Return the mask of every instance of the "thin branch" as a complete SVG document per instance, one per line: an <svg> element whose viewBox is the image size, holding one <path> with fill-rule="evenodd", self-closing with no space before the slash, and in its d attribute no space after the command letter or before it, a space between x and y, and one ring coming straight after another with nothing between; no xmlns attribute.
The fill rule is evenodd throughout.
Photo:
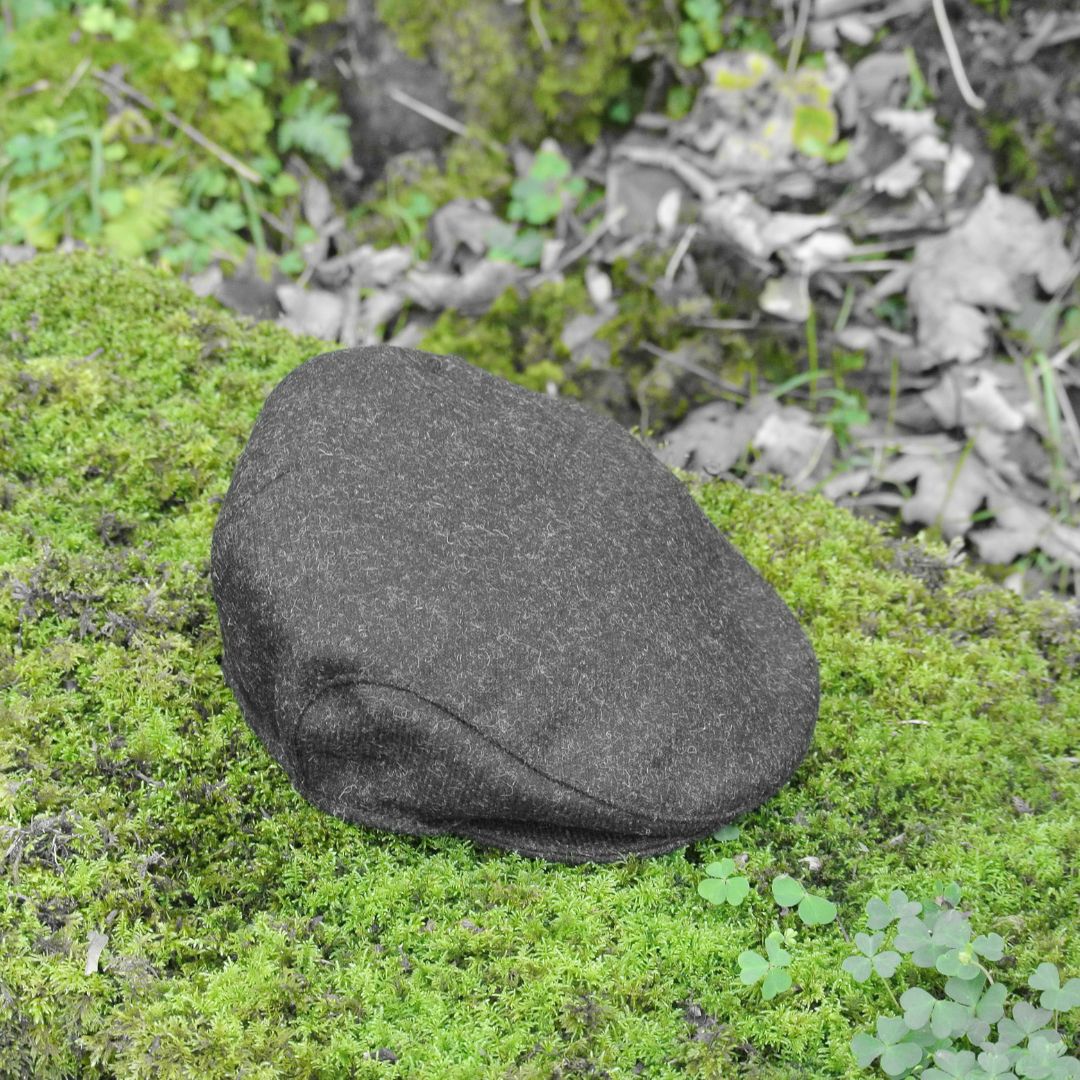
<svg viewBox="0 0 1080 1080"><path fill-rule="evenodd" d="M498 141L487 135L473 132L465 125L437 109L421 101L395 86L389 86L386 90L386 95L399 104L415 112L439 126L463 137L477 136L497 151L504 152L505 148Z"/></svg>
<svg viewBox="0 0 1080 1080"><path fill-rule="evenodd" d="M986 107L986 103L976 95L967 78L959 52L945 9L944 0L932 0L932 6L942 40L951 69L962 97L969 106L977 111L983 111Z"/></svg>
<svg viewBox="0 0 1080 1080"><path fill-rule="evenodd" d="M721 189L721 185L695 166L674 153L668 147L634 146L621 145L616 148L614 156L640 164L657 166L674 173L694 191L702 202L708 202L715 198Z"/></svg>
<svg viewBox="0 0 1080 1080"><path fill-rule="evenodd" d="M529 283L531 287L535 287L554 278L595 246L604 235L614 227L627 213L626 207L620 206L612 211L596 228L571 250L561 255L554 266L533 276Z"/></svg>
<svg viewBox="0 0 1080 1080"><path fill-rule="evenodd" d="M552 43L548 35L540 14L539 7L536 0L529 0L528 7L530 20L539 39L542 47L545 52L550 52L552 48Z"/></svg>
<svg viewBox="0 0 1080 1080"><path fill-rule="evenodd" d="M663 278L664 282L669 286L673 285L677 271L688 250L699 226L695 223L688 226L671 257L667 265Z"/></svg>
<svg viewBox="0 0 1080 1080"><path fill-rule="evenodd" d="M1051 380L1059 409L1076 453L1076 460L1080 464L1080 425L1064 384L1061 378L1060 372L1075 353L1080 350L1080 338L1061 348L1056 354L1047 361L1048 374Z"/></svg>
<svg viewBox="0 0 1080 1080"><path fill-rule="evenodd" d="M155 112L193 141L245 179L257 185L263 185L265 181L262 176L172 112L159 106L151 99L125 82L122 78L95 68L92 73L95 78L106 85L130 98L145 109Z"/></svg>
<svg viewBox="0 0 1080 1080"><path fill-rule="evenodd" d="M800 0L795 29L787 62L786 72L789 76L796 70L805 39L807 26L809 19L811 4L811 0Z"/></svg>
<svg viewBox="0 0 1080 1080"><path fill-rule="evenodd" d="M56 103L57 108L64 102L78 83L83 77L92 62L89 57L84 57L62 88L60 97Z"/></svg>
<svg viewBox="0 0 1080 1080"><path fill-rule="evenodd" d="M691 361L685 359L677 353L663 349L650 342L645 341L641 343L640 347L660 359L687 370L724 391L742 397L749 397L749 392L722 379Z"/></svg>
<svg viewBox="0 0 1080 1080"><path fill-rule="evenodd" d="M910 267L912 263L902 260L886 259L846 262L839 262L826 264L825 269L832 273L875 273L895 270Z"/></svg>

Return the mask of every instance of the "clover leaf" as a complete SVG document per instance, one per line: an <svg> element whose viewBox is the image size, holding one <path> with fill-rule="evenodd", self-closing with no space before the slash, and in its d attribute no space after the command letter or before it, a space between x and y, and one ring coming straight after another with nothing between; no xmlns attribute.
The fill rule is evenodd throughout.
<svg viewBox="0 0 1080 1080"><path fill-rule="evenodd" d="M969 1018L965 1035L972 1044L981 1046L987 1043L991 1025L996 1024L1004 1014L1003 1006L1007 991L1005 985L998 982L982 993L987 981L986 976L980 972L976 979L949 978L945 986L945 992L948 997L966 1008Z"/></svg>
<svg viewBox="0 0 1080 1080"><path fill-rule="evenodd" d="M765 940L767 958L752 950L743 951L738 958L740 969L740 979L745 985L750 986L763 979L762 996L763 1000L770 1000L778 994L788 989L792 984L791 975L784 969L791 963L791 954L781 947L786 937L777 931L773 931Z"/></svg>
<svg viewBox="0 0 1080 1080"><path fill-rule="evenodd" d="M886 928L896 923L892 946L899 953L909 954L916 966L932 968L947 976L942 999L919 987L908 987L899 999L903 1017L878 1017L877 1037L862 1032L850 1043L857 1060L864 1067L879 1058L882 1070L894 1077L921 1069L922 1080L1080 1080L1080 1059L1066 1055L1067 1047L1059 1032L1045 1027L1056 1009L1080 1006L1080 979L1070 979L1063 988L1057 967L1042 963L1028 979L1028 986L1042 993L1040 1009L1023 1000L1013 1006L1011 1016L1005 1016L1006 986L993 980L982 961L995 962L1003 958L1005 942L997 933L974 936L966 913L959 910L960 890L956 883L934 882L933 902L915 903L898 889L885 901L874 897L866 906L868 925L878 933L855 935L855 943L861 954L847 957L841 966L862 982L876 970L876 962L889 954L882 950ZM953 1044L959 1037L968 1040L971 1051ZM923 1064L922 1050L932 1055L932 1062ZM784 899L790 899L795 892L785 885ZM896 971L891 959L885 970ZM996 1025L996 1039L989 1038Z"/></svg>
<svg viewBox="0 0 1080 1080"><path fill-rule="evenodd" d="M700 895L712 903L720 905L726 902L734 906L740 905L751 890L749 880L743 876L731 877L737 866L732 858L724 858L706 865L705 872L710 876L698 883L697 890Z"/></svg>
<svg viewBox="0 0 1080 1080"><path fill-rule="evenodd" d="M934 1059L938 1068L932 1067L923 1072L922 1077L932 1080L947 1080L951 1078L977 1080L983 1080L986 1074L977 1066L975 1054L970 1051L952 1051L944 1049L934 1052Z"/></svg>
<svg viewBox="0 0 1080 1080"><path fill-rule="evenodd" d="M785 873L773 879L771 887L774 899L781 907L790 908L797 906L800 919L807 925L824 925L833 921L837 914L837 906L825 898L808 893L800 883Z"/></svg>
<svg viewBox="0 0 1080 1080"><path fill-rule="evenodd" d="M1044 961L1028 979L1028 984L1031 988L1043 991L1040 998L1040 1005L1045 1009L1056 1011L1067 1011L1080 1006L1080 978L1070 978L1062 988L1060 984L1060 976L1056 965Z"/></svg>
<svg viewBox="0 0 1080 1080"><path fill-rule="evenodd" d="M970 940L971 928L965 916L957 911L950 910L927 914L922 917L906 917L900 920L894 946L900 952L911 954L912 960L919 967L935 967L940 958L951 952L965 950ZM945 964L956 970L943 970L943 974L953 975L963 971L967 972L966 977L973 977L981 970L976 966L962 963L957 956Z"/></svg>
<svg viewBox="0 0 1080 1080"><path fill-rule="evenodd" d="M997 1080L1015 1080L1015 1074L1011 1071L1009 1055L997 1052L985 1050L978 1055L978 1063L986 1075Z"/></svg>
<svg viewBox="0 0 1080 1080"><path fill-rule="evenodd" d="M1040 1030L1050 1018L1051 1014L1048 1010L1036 1008L1023 1000L1014 1005L1012 1021L1023 1033L1029 1037ZM1003 1024L1008 1024L1009 1020L1003 1020L999 1026L999 1030Z"/></svg>
<svg viewBox="0 0 1080 1080"><path fill-rule="evenodd" d="M869 929L882 930L889 926L894 920L914 917L921 913L922 907L917 901L909 901L906 893L901 890L893 890L890 894L887 902L875 896L866 905Z"/></svg>
<svg viewBox="0 0 1080 1080"><path fill-rule="evenodd" d="M1013 1066L1016 1075L1034 1080L1057 1080L1080 1075L1080 1064L1075 1057L1065 1057L1066 1045L1057 1032L1041 1031L1030 1035L1027 1048L1018 1056Z"/></svg>
<svg viewBox="0 0 1080 1080"><path fill-rule="evenodd" d="M860 933L855 934L855 945L864 955L850 955L842 963L842 968L854 977L856 981L861 983L867 981L874 971L883 979L891 978L902 960L897 952L890 950L878 953L878 950L885 937L881 932L871 935Z"/></svg>
<svg viewBox="0 0 1080 1080"><path fill-rule="evenodd" d="M918 987L909 989L900 997L900 1004L905 1008L904 1021L914 1031L924 1028L928 1022L934 1036L939 1039L948 1038L966 1033L971 1014L968 1008L954 1001L936 999L926 991Z"/></svg>
<svg viewBox="0 0 1080 1080"><path fill-rule="evenodd" d="M950 949L938 957L935 964L937 970L946 975L966 979L974 978L981 969L975 958L976 954L980 952L978 946L979 938L976 941L964 946ZM997 949L997 958L1000 959L1001 951Z"/></svg>
<svg viewBox="0 0 1080 1080"><path fill-rule="evenodd" d="M876 1023L877 1037L864 1033L857 1035L852 1039L851 1048L859 1065L865 1068L880 1056L880 1067L890 1076L900 1076L922 1061L923 1051L921 1046L906 1037L911 1033L906 1023L899 1017L879 1016Z"/></svg>
<svg viewBox="0 0 1080 1080"><path fill-rule="evenodd" d="M511 188L511 199L507 213L511 221L523 221L535 226L547 224L557 217L565 206L573 206L585 192L586 184L584 178L571 176L572 168L554 140L546 139L536 153L527 174L516 180Z"/></svg>

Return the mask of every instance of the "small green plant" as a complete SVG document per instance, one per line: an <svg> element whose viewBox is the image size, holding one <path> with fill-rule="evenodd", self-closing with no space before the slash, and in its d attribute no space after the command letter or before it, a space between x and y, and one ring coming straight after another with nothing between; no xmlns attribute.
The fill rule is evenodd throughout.
<svg viewBox="0 0 1080 1080"><path fill-rule="evenodd" d="M919 65L914 49L909 46L904 48L904 55L908 65L909 85L909 91L904 104L905 109L914 110L920 110L926 108L933 95Z"/></svg>
<svg viewBox="0 0 1080 1080"><path fill-rule="evenodd" d="M1020 999L1006 1016L1007 987L994 979L986 965L1004 957L1005 939L995 933L974 936L967 914L959 909L961 891L958 883L937 883L933 900L918 902L897 888L884 899L874 896L865 905L868 933L855 933L856 952L845 958L840 967L859 984L878 977L901 1014L878 1016L874 1035L863 1031L853 1037L850 1048L860 1068L878 1065L890 1077L920 1076L929 1080L1066 1080L1080 1076L1080 1059L1067 1055L1063 1037L1052 1027L1058 1013L1080 1007L1080 977L1063 982L1055 964L1044 962L1028 977L1027 987L1040 993L1039 1007ZM760 983L762 1000L770 1000L792 987L790 950L798 941L794 927L772 930L765 939L765 954L745 949L738 958L740 981L749 987ZM782 873L771 880L771 896L782 909L795 909L806 926L826 925L837 919L837 907L825 898L810 894L794 878ZM734 876L735 860L728 857L705 866L707 877L698 883L698 894L715 904L741 905L751 892L748 879ZM945 979L941 998L921 986L910 986L897 998L889 981L899 972L906 956L915 968L931 969ZM729 825L712 835L719 840L737 839L739 827Z"/></svg>
<svg viewBox="0 0 1080 1080"><path fill-rule="evenodd" d="M698 883L697 893L714 904L728 903L734 906L739 906L750 892L750 881L744 876L732 876L737 866L732 858L724 858L717 862L712 862L705 867L706 874L710 876Z"/></svg>
<svg viewBox="0 0 1080 1080"><path fill-rule="evenodd" d="M835 403L823 417L823 421L833 432L841 449L851 445L850 428L854 425L870 423L871 418L860 397L854 392L838 388L826 388L818 392L820 397L832 398Z"/></svg>
<svg viewBox="0 0 1080 1080"><path fill-rule="evenodd" d="M762 1000L770 1000L791 987L792 980L787 968L793 957L781 946L794 944L796 937L794 929L790 928L783 933L772 931L765 939L766 957L753 950L746 950L739 954L740 980L750 987L760 981Z"/></svg>
<svg viewBox="0 0 1080 1080"><path fill-rule="evenodd" d="M772 880L771 889L774 900L783 908L795 908L804 924L811 926L828 924L837 917L837 909L835 904L825 898L808 893L800 883L788 875L784 874L776 877Z"/></svg>
<svg viewBox="0 0 1080 1080"><path fill-rule="evenodd" d="M540 265L545 235L540 227L554 223L564 211L575 208L587 191L584 178L574 176L571 164L563 155L557 143L550 138L543 142L533 158L526 174L515 180L511 187L507 215L509 222L503 227L495 228L487 238L489 258L500 261L511 261L526 267Z"/></svg>
<svg viewBox="0 0 1080 1080"><path fill-rule="evenodd" d="M278 145L280 150L287 151L293 147L320 159L333 168L339 168L350 154L351 148L348 132L348 119L345 115L334 112L334 100L325 94L316 96L316 83L312 78L297 85L282 101L283 120L278 130Z"/></svg>
<svg viewBox="0 0 1080 1080"><path fill-rule="evenodd" d="M135 32L135 21L129 17L117 15L111 8L99 3L93 3L83 8L79 17L79 26L85 33L109 37L118 42L129 40Z"/></svg>
<svg viewBox="0 0 1080 1080"><path fill-rule="evenodd" d="M118 3L73 4L64 0L19 0L0 24L0 197L0 243L28 244L49 251L66 235L129 257L154 256L169 264L200 271L212 257L240 258L250 242L266 253L263 220L274 225L285 253L291 238L276 225L299 186L280 160L290 150L336 168L345 163L351 149L345 116L334 112L335 100L309 80L286 93L288 54L281 37L330 18L331 5L287 0L264 0L261 27L241 12L205 16L196 6L167 26ZM111 69L121 44L127 74L101 77L97 69ZM110 100L123 100L124 108L109 108ZM47 87L29 95L20 90L30 87ZM74 68L81 78L63 82Z"/></svg>
<svg viewBox="0 0 1080 1080"><path fill-rule="evenodd" d="M679 25L678 36L679 43L678 56L679 63L686 67L693 67L699 64L707 57L719 51L724 42L721 26L722 7L719 0L683 0L684 21Z"/></svg>
<svg viewBox="0 0 1080 1080"><path fill-rule="evenodd" d="M573 176L571 164L563 155L555 140L547 139L542 144L534 157L527 173L515 181L511 188L507 217L512 221L523 221L530 225L539 226L552 222L566 209L572 208L585 192L586 183L583 178Z"/></svg>

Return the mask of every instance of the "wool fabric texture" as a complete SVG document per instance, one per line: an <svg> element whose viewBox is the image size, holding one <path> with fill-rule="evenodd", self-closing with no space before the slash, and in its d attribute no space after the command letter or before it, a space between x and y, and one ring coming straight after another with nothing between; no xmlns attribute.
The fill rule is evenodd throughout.
<svg viewBox="0 0 1080 1080"><path fill-rule="evenodd" d="M563 863L601 862L673 852L766 801L786 782L809 748L819 708L818 664L813 650L791 610L699 508L683 484L625 429L583 406L505 382L460 358L377 345L319 355L293 370L269 393L237 463L211 537L211 581L223 639L222 670L247 722L305 799L334 816L380 830L417 835L453 834L482 844Z"/></svg>

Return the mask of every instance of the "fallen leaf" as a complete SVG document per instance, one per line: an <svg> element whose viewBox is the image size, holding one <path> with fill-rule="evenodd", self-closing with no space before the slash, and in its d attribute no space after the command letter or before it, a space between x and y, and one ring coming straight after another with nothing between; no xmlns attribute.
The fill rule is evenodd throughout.
<svg viewBox="0 0 1080 1080"><path fill-rule="evenodd" d="M328 340L336 340L341 328L344 311L344 301L339 295L323 290L306 290L292 283L279 285L275 291L284 313L278 319L279 324L294 332Z"/></svg>
<svg viewBox="0 0 1080 1080"><path fill-rule="evenodd" d="M493 237L498 230L507 228L507 224L494 214L486 199L455 199L439 208L430 218L427 226L432 245L432 261L437 265L445 267L452 262L459 249L462 245L475 255L482 255L493 242Z"/></svg>
<svg viewBox="0 0 1080 1080"><path fill-rule="evenodd" d="M597 266L590 264L585 271L585 282L590 298L597 309L604 309L612 299L613 289L610 277Z"/></svg>
<svg viewBox="0 0 1080 1080"><path fill-rule="evenodd" d="M597 332L617 314L617 309L608 308L595 313L583 313L573 317L565 324L561 337L562 343L572 356L587 343L593 340Z"/></svg>
<svg viewBox="0 0 1080 1080"><path fill-rule="evenodd" d="M983 423L996 430L1007 432L1018 431L1025 425L1024 415L1006 399L1001 390L1002 378L991 372L983 370L977 373L975 384L962 390L961 399L964 425Z"/></svg>
<svg viewBox="0 0 1080 1080"><path fill-rule="evenodd" d="M811 303L807 278L800 274L788 274L781 277L770 279L766 284L759 298L759 305L765 312L790 321L805 322L809 316Z"/></svg>
<svg viewBox="0 0 1080 1080"><path fill-rule="evenodd" d="M334 204L329 190L326 184L316 176L311 175L304 180L301 186L300 196L302 212L307 222L318 231L334 216Z"/></svg>
<svg viewBox="0 0 1080 1080"><path fill-rule="evenodd" d="M624 237L650 233L658 224L662 228L673 227L678 215L678 207L684 197L690 194L689 188L670 171L657 165L643 164L623 159L615 159L607 166L605 203L609 216L621 208L622 216L613 222L610 230L613 236Z"/></svg>
<svg viewBox="0 0 1080 1080"><path fill-rule="evenodd" d="M1051 558L1059 560L1073 568L1080 568L1080 529L1054 520L1047 511L1006 491L996 491L987 500L994 513L994 524L987 528L973 531L970 537L983 561L993 564L1006 564L1038 547Z"/></svg>
<svg viewBox="0 0 1080 1080"><path fill-rule="evenodd" d="M88 950L84 972L86 976L97 972L102 951L108 943L109 939L108 935L91 929L88 940Z"/></svg>
<svg viewBox="0 0 1080 1080"><path fill-rule="evenodd" d="M478 262L463 275L432 269L415 269L407 275L402 284L403 294L424 309L433 310L449 308L468 314L483 314L494 300L513 284L525 276L526 270L512 263L485 259Z"/></svg>
<svg viewBox="0 0 1080 1080"><path fill-rule="evenodd" d="M858 96L860 107L872 112L879 108L899 106L906 92L910 76L908 62L902 52L881 50L872 53L855 64L852 70L852 82Z"/></svg>
<svg viewBox="0 0 1080 1080"><path fill-rule="evenodd" d="M377 290L363 299L360 305L357 321L358 340L361 344L368 345L376 344L382 341L382 328L394 318L403 308L406 298L398 291L393 289Z"/></svg>
<svg viewBox="0 0 1080 1080"><path fill-rule="evenodd" d="M1042 221L1029 203L991 187L967 219L944 236L926 239L917 243L907 294L917 318L919 342L942 360L969 362L983 354L989 342L989 323L980 306L1018 310L1020 303L1012 282L1021 275L1035 276L1046 291L1053 291L1069 280L1073 264L1062 240L1063 226L1059 219Z"/></svg>
<svg viewBox="0 0 1080 1080"><path fill-rule="evenodd" d="M809 276L828 264L845 261L851 254L855 246L850 237L840 231L827 230L816 233L782 254L785 264L803 276Z"/></svg>
<svg viewBox="0 0 1080 1080"><path fill-rule="evenodd" d="M906 523L938 524L948 540L964 535L972 525L972 516L993 489L992 476L978 458L970 453L957 469L959 455L921 454L901 454L878 473L881 480L894 484L916 482L916 490L911 497L904 500L901 506L901 516Z"/></svg>
<svg viewBox="0 0 1080 1080"><path fill-rule="evenodd" d="M656 207L656 222L662 233L668 234L674 231L677 224L682 204L682 190L678 187L672 187L664 193Z"/></svg>
<svg viewBox="0 0 1080 1080"><path fill-rule="evenodd" d="M780 408L775 399L767 395L758 395L740 409L729 402L719 400L691 409L681 423L664 435L665 444L654 451L654 455L664 464L707 475L717 475L729 471L743 456L757 431L768 415Z"/></svg>
<svg viewBox="0 0 1080 1080"><path fill-rule="evenodd" d="M834 438L831 430L815 423L812 415L797 406L786 406L768 415L753 436L752 444L760 455L754 466L755 471L766 471L779 473L790 479L797 488L802 489L813 485L816 479L827 473L832 462Z"/></svg>

